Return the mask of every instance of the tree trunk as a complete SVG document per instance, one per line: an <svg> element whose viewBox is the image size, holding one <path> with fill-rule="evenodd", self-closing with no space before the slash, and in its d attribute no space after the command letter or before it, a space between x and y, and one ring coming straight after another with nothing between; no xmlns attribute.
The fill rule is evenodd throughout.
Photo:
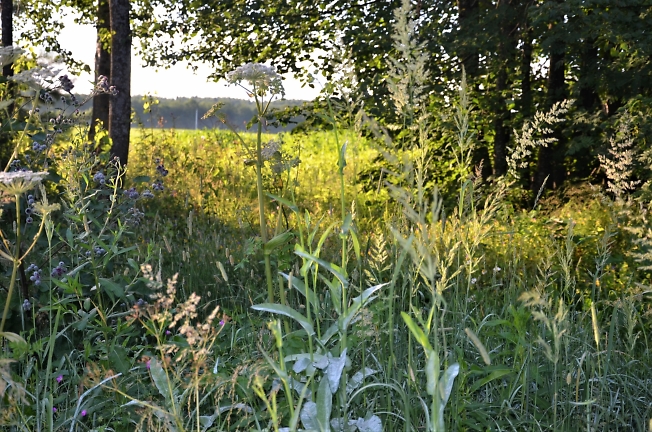
<svg viewBox="0 0 652 432"><path fill-rule="evenodd" d="M533 98L532 91L532 61L533 57L532 36L532 31L526 20L522 33L523 41L523 48L521 70L521 89L522 93L520 110L524 120L530 118L532 111L532 102Z"/></svg>
<svg viewBox="0 0 652 432"><path fill-rule="evenodd" d="M459 19L459 24L460 34L463 40L459 53L460 60L465 68L466 74L469 81L477 75L479 66L479 54L476 47L470 43L471 38L471 34L474 30L474 24L473 20L477 15L479 5L477 0L457 0Z"/></svg>
<svg viewBox="0 0 652 432"><path fill-rule="evenodd" d="M98 76L103 75L110 79L111 75L111 58L104 36L110 33L110 13L109 0L98 0L97 5L97 19L96 23L97 37L95 59L95 82L98 82ZM95 132L99 120L104 128L108 128L109 124L109 117L110 95L104 93L96 95L93 99L92 118L89 133L89 140L94 142Z"/></svg>
<svg viewBox="0 0 652 432"><path fill-rule="evenodd" d="M1 10L2 44L5 47L13 45L13 0L1 0ZM3 76L7 77L13 75L13 71L12 64L8 64L3 67Z"/></svg>
<svg viewBox="0 0 652 432"><path fill-rule="evenodd" d="M559 125L554 125L552 135L557 141L539 149L537 168L533 184L533 190L536 194L543 186L555 188L561 185L565 177L565 169L564 165L565 147L562 141L562 134ZM546 105L549 109L557 102L564 100L566 95L565 78L565 44L561 38L557 38L551 45L551 50L549 54L550 63L547 87Z"/></svg>
<svg viewBox="0 0 652 432"><path fill-rule="evenodd" d="M121 164L125 166L128 161L131 115L131 99L130 90L131 68L131 33L129 17L130 11L130 0L110 0L110 18L112 35L111 40L111 77L110 82L116 89L118 93L111 97L109 119L109 134L112 140L111 154L119 158Z"/></svg>
<svg viewBox="0 0 652 432"><path fill-rule="evenodd" d="M507 171L507 148L510 138L510 129L508 124L510 120L511 116L510 112L507 106L506 93L509 88L508 68L516 45L515 31L516 23L513 17L514 13L512 1L510 0L505 2L501 2L498 8L500 28L499 30L500 38L497 53L497 60L496 83L494 105L494 118L493 169L494 177L499 177L505 175Z"/></svg>

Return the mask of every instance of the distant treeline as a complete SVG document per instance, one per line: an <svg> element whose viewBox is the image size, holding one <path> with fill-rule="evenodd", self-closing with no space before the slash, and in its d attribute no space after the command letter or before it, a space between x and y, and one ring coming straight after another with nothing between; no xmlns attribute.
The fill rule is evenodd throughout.
<svg viewBox="0 0 652 432"><path fill-rule="evenodd" d="M244 130L246 125L256 114L255 101L229 98L192 98L182 97L174 99L170 99L151 97L133 96L132 101L132 107L136 114L135 122L132 127L137 127L141 124L146 127L185 129L228 128L214 116L203 121L202 117L215 103L225 103L220 111L224 114L230 125L238 130ZM280 100L272 102L271 107L278 109L301 105L304 101L292 100ZM267 128L268 132L276 132L293 129L294 124L279 128L270 126ZM144 112L147 106L148 111Z"/></svg>

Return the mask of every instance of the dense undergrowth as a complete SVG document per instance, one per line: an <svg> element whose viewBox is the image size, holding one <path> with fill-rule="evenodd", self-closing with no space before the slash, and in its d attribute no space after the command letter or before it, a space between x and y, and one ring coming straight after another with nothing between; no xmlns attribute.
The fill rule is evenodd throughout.
<svg viewBox="0 0 652 432"><path fill-rule="evenodd" d="M444 197L432 182L428 113L415 96L398 135L361 116L348 125L334 121L333 110L324 114L333 128L327 132L278 136L207 131L198 132L141 130L133 138L128 171L86 141L86 128L74 123L75 102L63 91L71 109L54 117L44 108L58 89L48 88L24 93L12 124L16 153L0 178L3 197L0 297L2 306L0 377L0 429L10 431L85 430L246 431L433 431L452 430L647 431L652 419L652 384L650 351L649 200L646 182L629 194L614 175L609 191L589 185L542 197L526 209L514 202L516 172L486 183L469 161L474 139L468 128L470 105L463 86L451 115L456 123L454 147L448 148L455 191ZM273 94L275 74L263 68L263 75L234 75L241 85L250 85L261 114ZM385 177L373 187L358 182L360 171L380 162ZM396 97L411 87L401 87L401 69L397 63ZM538 145L534 139L519 144Z"/></svg>

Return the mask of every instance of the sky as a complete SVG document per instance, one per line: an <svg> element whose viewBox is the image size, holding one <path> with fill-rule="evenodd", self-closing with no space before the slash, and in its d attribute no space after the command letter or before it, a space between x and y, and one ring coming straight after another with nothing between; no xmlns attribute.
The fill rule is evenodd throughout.
<svg viewBox="0 0 652 432"><path fill-rule="evenodd" d="M196 72L188 69L185 64L178 64L168 69L162 68L142 67L143 62L132 53L132 72L131 91L132 95L144 95L149 94L164 98L189 97L224 97L248 99L242 88L235 86L229 86L224 82L207 82L207 77L211 72L210 66L200 65ZM63 18L65 27L59 36L59 40L63 48L71 51L75 59L82 61L87 64L93 69L96 37L95 28L89 25L74 24L73 16L69 15ZM284 77L285 99L311 100L320 92L318 88L312 89L307 86L302 88L301 83L287 73ZM71 77L75 83L75 88L78 93L89 93L92 87L93 76L89 74L83 74L78 77Z"/></svg>

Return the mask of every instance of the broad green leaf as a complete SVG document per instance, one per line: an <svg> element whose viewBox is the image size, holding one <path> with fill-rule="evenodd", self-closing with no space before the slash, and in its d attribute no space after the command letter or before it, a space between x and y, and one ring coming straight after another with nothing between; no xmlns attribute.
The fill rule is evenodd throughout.
<svg viewBox="0 0 652 432"><path fill-rule="evenodd" d="M295 204L290 201L286 199L270 193L266 193L266 195L275 201L276 201L284 205L294 212L294 213L298 213L298 208Z"/></svg>
<svg viewBox="0 0 652 432"><path fill-rule="evenodd" d="M344 332L348 327L348 326L355 315L365 303L372 301L376 297L372 297L373 294L380 289L389 283L384 283L368 288L359 295L352 300L351 304L340 318L340 329Z"/></svg>
<svg viewBox="0 0 652 432"><path fill-rule="evenodd" d="M346 166L346 152L348 144L348 141L345 141L340 150L339 157L338 166L340 175L341 173L342 175Z"/></svg>
<svg viewBox="0 0 652 432"><path fill-rule="evenodd" d="M14 101L14 99L8 99L6 100L0 101L0 110L4 109L10 106Z"/></svg>
<svg viewBox="0 0 652 432"><path fill-rule="evenodd" d="M299 256L315 263L324 268L333 274L340 282L345 288L349 284L346 276L340 267L332 263L328 262L310 254L300 251L295 251L295 254Z"/></svg>
<svg viewBox="0 0 652 432"><path fill-rule="evenodd" d="M135 183L149 183L151 182L151 178L148 176L138 176L131 180Z"/></svg>
<svg viewBox="0 0 652 432"><path fill-rule="evenodd" d="M439 379L440 369L439 358L437 354L434 350L431 349L426 352L427 358L426 366L425 370L427 379L426 388L427 393L432 396L435 396L436 389Z"/></svg>
<svg viewBox="0 0 652 432"><path fill-rule="evenodd" d="M447 368L443 375L440 379L439 384L439 389L442 403L442 407L445 406L448 401L451 394L455 378L456 378L459 373L460 367L459 363L454 363Z"/></svg>
<svg viewBox="0 0 652 432"><path fill-rule="evenodd" d="M503 366L499 366L498 369L492 370L486 377L476 381L469 389L469 393L473 393L485 385L492 381L496 379L502 378L502 377L512 373L512 369ZM488 367L484 369L489 369Z"/></svg>
<svg viewBox="0 0 652 432"><path fill-rule="evenodd" d="M427 337L421 328L417 326L417 325L407 313L401 311L401 315L407 326L410 330L413 335L423 348L428 352L432 351L431 345Z"/></svg>
<svg viewBox="0 0 652 432"><path fill-rule="evenodd" d="M124 288L120 285L109 279L99 278L100 285L113 301L115 300L115 297L122 299L124 299L125 293Z"/></svg>
<svg viewBox="0 0 652 432"><path fill-rule="evenodd" d="M319 425L317 418L317 403L310 401L304 403L300 416L301 422L305 430L320 430Z"/></svg>
<svg viewBox="0 0 652 432"><path fill-rule="evenodd" d="M326 370L326 374L330 387L331 393L335 394L338 390L342 373L346 363L346 356L347 348L345 348L339 357L330 359L329 364Z"/></svg>
<svg viewBox="0 0 652 432"><path fill-rule="evenodd" d="M285 232L277 235L266 243L267 244L263 245L264 253L268 255L272 253L276 249L282 245L288 242L294 235L289 231Z"/></svg>
<svg viewBox="0 0 652 432"><path fill-rule="evenodd" d="M439 382L439 393L440 401L437 421L439 430L443 431L445 427L444 416L444 410L453 388L454 381L459 372L460 367L458 363L454 363L447 368Z"/></svg>
<svg viewBox="0 0 652 432"><path fill-rule="evenodd" d="M357 372L348 380L347 385L346 391L349 395L359 387L362 383L366 377L369 377L377 373L377 371L370 368L366 367L362 370Z"/></svg>
<svg viewBox="0 0 652 432"><path fill-rule="evenodd" d="M322 432L330 432L330 419L332 408L332 394L330 389L329 380L322 376L317 392L317 421L319 426L318 430Z"/></svg>
<svg viewBox="0 0 652 432"><path fill-rule="evenodd" d="M8 340L9 342L28 343L21 336L15 333L11 332L1 332L0 334L0 338L4 338Z"/></svg>
<svg viewBox="0 0 652 432"><path fill-rule="evenodd" d="M283 305L268 303L262 303L264 304L255 305L251 307L255 310L284 315L289 317L293 319L299 323L306 331L310 336L315 335L314 329L312 325L305 316L304 316L290 307Z"/></svg>
<svg viewBox="0 0 652 432"><path fill-rule="evenodd" d="M177 390L169 380L166 373L161 364L155 357L150 360L150 372L155 385L160 394L163 396L166 401L169 408L176 404L178 394Z"/></svg>
<svg viewBox="0 0 652 432"><path fill-rule="evenodd" d="M383 432L383 428L381 419L377 415L373 415L368 419L358 419L356 425L360 432Z"/></svg>
<svg viewBox="0 0 652 432"><path fill-rule="evenodd" d="M306 289L306 287L302 280L294 276L291 276L284 273L280 273L285 279L289 281L292 286L304 296L310 303L313 310L316 310L318 307L317 299L314 293L310 288Z"/></svg>
<svg viewBox="0 0 652 432"><path fill-rule="evenodd" d="M127 350L122 346L118 345L114 345L109 352L108 357L112 367L119 372L124 374L128 372L132 363L129 360Z"/></svg>

